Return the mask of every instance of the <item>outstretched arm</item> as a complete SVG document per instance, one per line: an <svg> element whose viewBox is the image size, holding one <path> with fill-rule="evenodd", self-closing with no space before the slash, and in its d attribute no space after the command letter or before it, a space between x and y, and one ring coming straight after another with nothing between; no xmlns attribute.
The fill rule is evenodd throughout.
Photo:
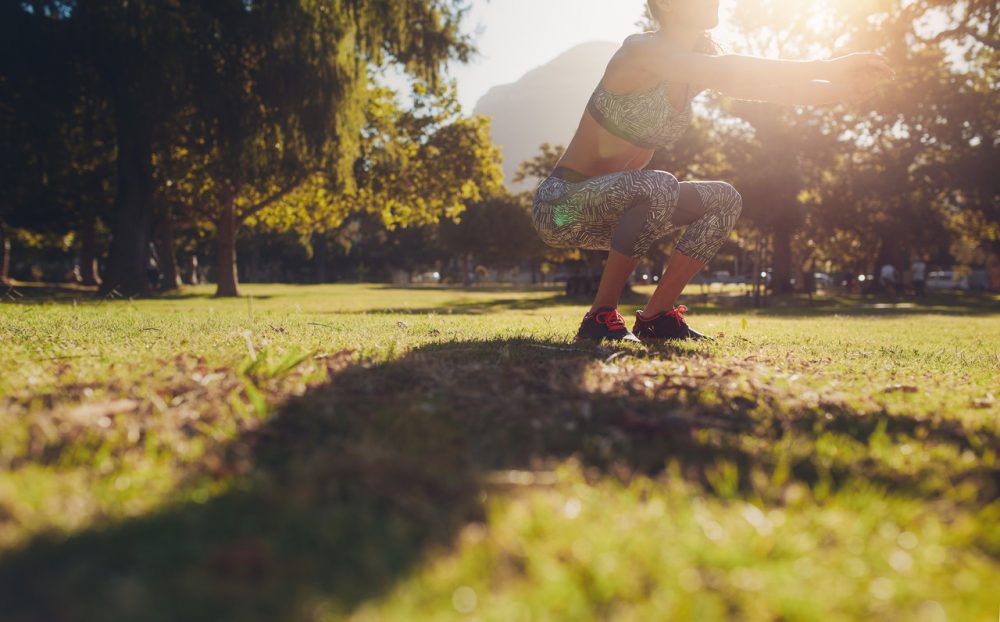
<svg viewBox="0 0 1000 622"><path fill-rule="evenodd" d="M735 97L764 85L804 84L814 81L827 81L835 83L849 83L864 75L870 74L883 78L892 78L893 72L884 56L871 53L857 53L828 60L802 61L771 59L736 54L710 55L667 48L660 42L636 39L626 44L629 56L646 71L663 80L679 83L697 84Z"/></svg>
<svg viewBox="0 0 1000 622"><path fill-rule="evenodd" d="M835 82L811 80L802 82L783 84L751 84L730 88L725 94L735 99L750 101L758 101L789 105L799 105L822 106L845 102L860 103L871 97L874 91L875 81Z"/></svg>

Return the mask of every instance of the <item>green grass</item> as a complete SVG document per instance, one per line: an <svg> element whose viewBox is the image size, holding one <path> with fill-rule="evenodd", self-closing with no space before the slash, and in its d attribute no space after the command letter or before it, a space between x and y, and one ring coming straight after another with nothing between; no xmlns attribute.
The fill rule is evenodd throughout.
<svg viewBox="0 0 1000 622"><path fill-rule="evenodd" d="M0 306L0 614L3 621L120 620L907 620L996 620L1000 595L1000 300L994 297L930 298L924 301L869 299L776 299L757 312L730 298L706 305L694 287L688 299L691 325L718 338L714 343L617 349L575 345L570 340L585 306L550 289L341 286L246 286L243 300L215 300L206 288L159 300L95 301L78 292L20 290Z"/></svg>

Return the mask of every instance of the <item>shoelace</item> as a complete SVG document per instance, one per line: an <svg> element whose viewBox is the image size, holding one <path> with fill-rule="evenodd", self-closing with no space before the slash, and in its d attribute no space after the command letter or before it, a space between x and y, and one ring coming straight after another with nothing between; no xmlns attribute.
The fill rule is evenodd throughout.
<svg viewBox="0 0 1000 622"><path fill-rule="evenodd" d="M686 319L682 314L688 312L688 307L681 305L676 308L666 315L674 317L679 323L686 325Z"/></svg>
<svg viewBox="0 0 1000 622"><path fill-rule="evenodd" d="M604 324L613 330L621 330L626 328L624 319L617 310L613 310L600 313L596 315L597 322Z"/></svg>

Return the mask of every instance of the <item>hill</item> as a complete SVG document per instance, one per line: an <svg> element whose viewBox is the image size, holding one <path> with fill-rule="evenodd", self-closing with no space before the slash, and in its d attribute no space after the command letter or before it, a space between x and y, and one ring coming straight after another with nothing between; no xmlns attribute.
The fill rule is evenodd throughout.
<svg viewBox="0 0 1000 622"><path fill-rule="evenodd" d="M598 83L610 59L618 48L618 44L611 42L589 42L573 47L549 62L530 71L514 83L493 87L476 104L473 112L493 117L493 139L496 144L503 147L505 180L512 191L528 190L533 184L512 184L511 179L519 163L536 155L541 143L568 144L580 122L589 96Z"/></svg>

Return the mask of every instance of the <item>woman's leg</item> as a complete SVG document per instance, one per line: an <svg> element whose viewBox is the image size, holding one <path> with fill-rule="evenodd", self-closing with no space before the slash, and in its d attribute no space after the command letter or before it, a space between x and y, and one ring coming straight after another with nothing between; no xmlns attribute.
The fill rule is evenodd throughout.
<svg viewBox="0 0 1000 622"><path fill-rule="evenodd" d="M678 298L692 278L704 267L705 263L675 251L670 257L665 272L642 312L640 317L650 318L664 311L672 310Z"/></svg>
<svg viewBox="0 0 1000 622"><path fill-rule="evenodd" d="M681 182L681 203L676 212L675 225L689 225L670 258L665 273L642 313L642 317L652 317L662 312L672 310L679 296L688 283L719 250L737 221L742 209L742 198L730 184L722 182Z"/></svg>
<svg viewBox="0 0 1000 622"><path fill-rule="evenodd" d="M650 206L649 201L640 201L638 205L625 213L615 230L612 240L612 247L601 280L598 292L590 311L608 307L618 307L621 292L638 263L638 257L632 255L638 252L644 253L648 248L637 249L636 244L647 226ZM705 211L697 191L691 184L679 183L678 188L679 199L669 218L671 224L679 226L687 225L703 215ZM681 290L700 267L685 278L678 269L684 267L673 261L675 270L664 275L664 278L678 279L684 283L679 286ZM667 231L662 227L655 237L661 237Z"/></svg>
<svg viewBox="0 0 1000 622"><path fill-rule="evenodd" d="M742 198L731 185L721 182L686 182L679 184L674 176L664 171L644 170L619 173L590 179L537 194L534 212L536 225L544 240L551 245L610 250L609 256L591 312L604 308L616 308L623 288L638 259L646 254L650 246L676 226L688 225L654 294L643 313L648 317L671 308L688 282L717 253L738 219L742 208Z"/></svg>
<svg viewBox="0 0 1000 622"><path fill-rule="evenodd" d="M591 313L602 308L617 308L622 290L627 282L630 275L635 269L639 261L612 248L609 252L609 256L604 268L597 294L590 310Z"/></svg>

